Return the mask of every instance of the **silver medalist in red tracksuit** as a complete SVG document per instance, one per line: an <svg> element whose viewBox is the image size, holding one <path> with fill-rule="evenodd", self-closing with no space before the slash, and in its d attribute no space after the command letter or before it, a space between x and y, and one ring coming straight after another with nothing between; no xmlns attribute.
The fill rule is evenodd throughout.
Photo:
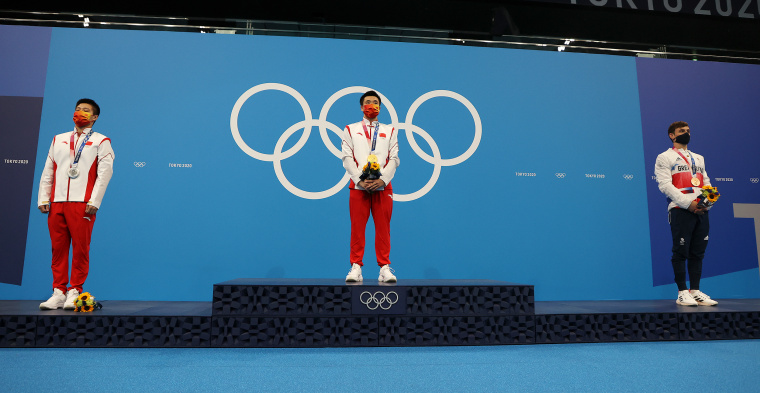
<svg viewBox="0 0 760 393"><path fill-rule="evenodd" d="M78 151L91 129L86 127L80 135L74 131L63 133L55 136L49 150L41 178L38 196L38 206L50 204L48 223L52 246L53 287L60 289L64 294L69 289L76 289L80 294L89 270L89 250L92 230L97 215L84 213L86 206L90 205L99 208L113 172L114 152L109 138L97 132L92 132L85 144L78 162L79 176L71 179L67 174L72 162L71 157ZM69 249L73 245L71 280L69 280Z"/></svg>

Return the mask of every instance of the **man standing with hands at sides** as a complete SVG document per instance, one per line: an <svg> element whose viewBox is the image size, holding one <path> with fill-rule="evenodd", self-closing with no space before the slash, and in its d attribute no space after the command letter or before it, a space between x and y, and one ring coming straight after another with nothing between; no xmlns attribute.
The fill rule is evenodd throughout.
<svg viewBox="0 0 760 393"><path fill-rule="evenodd" d="M114 152L109 138L91 130L100 113L100 107L91 99L84 98L77 101L73 118L76 129L54 136L41 177L38 199L38 209L43 213L48 214L48 224L51 240L52 252L53 294L47 301L40 304L40 310L48 310L60 308L75 309L74 302L82 291L89 269L89 252L92 229L105 192L113 172ZM73 255L71 263L71 275L69 280L69 248L73 246Z"/></svg>
<svg viewBox="0 0 760 393"><path fill-rule="evenodd" d="M668 198L668 209L673 243L671 260L678 290L677 304L688 306L712 306L718 303L699 290L702 271L702 262L708 242L709 224L708 208L698 205L697 198L701 193L701 186L710 185L710 180L706 173L704 159L701 155L688 151L687 146L690 141L690 128L686 122L681 121L670 124L667 134L673 143L673 147L662 153L656 158L655 173L659 188ZM688 274L691 288L689 291L686 284L686 262L688 258Z"/></svg>
<svg viewBox="0 0 760 393"><path fill-rule="evenodd" d="M380 111L381 99L376 91L368 91L362 95L359 101L364 117L361 122L346 126L342 139L342 157L343 165L351 179L349 185L349 205L351 225L350 257L351 269L346 278L346 282L363 282L361 270L365 246L365 230L371 212L375 227L375 247L377 262L380 267L378 282L396 283L396 278L390 267L390 225L393 203L393 195L391 181L399 164L397 132L393 127L378 123L377 118ZM368 162L376 162L380 168L380 178L372 179L363 176L363 169Z"/></svg>

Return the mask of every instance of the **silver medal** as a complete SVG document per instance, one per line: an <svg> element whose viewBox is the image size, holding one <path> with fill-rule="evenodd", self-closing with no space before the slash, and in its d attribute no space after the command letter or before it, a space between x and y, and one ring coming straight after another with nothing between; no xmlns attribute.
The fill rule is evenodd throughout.
<svg viewBox="0 0 760 393"><path fill-rule="evenodd" d="M78 177L80 173L79 169L76 167L71 167L73 168L69 168L67 172L68 176L73 179Z"/></svg>

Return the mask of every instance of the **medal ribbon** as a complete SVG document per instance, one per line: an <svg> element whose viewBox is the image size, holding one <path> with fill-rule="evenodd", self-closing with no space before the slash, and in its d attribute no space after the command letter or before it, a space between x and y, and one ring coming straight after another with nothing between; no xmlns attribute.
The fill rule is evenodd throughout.
<svg viewBox="0 0 760 393"><path fill-rule="evenodd" d="M372 154L374 154L374 151L376 146L376 142L379 131L379 127L380 123L378 121L372 138L371 153ZM364 128L365 135L368 140L370 139L370 134L364 122L362 122L363 130Z"/></svg>
<svg viewBox="0 0 760 393"><path fill-rule="evenodd" d="M689 162L683 154L678 150L674 147L673 150L675 150L679 155L686 163L690 170L692 174L692 177L696 177L696 166L692 153L691 160L691 165L689 165Z"/></svg>
<svg viewBox="0 0 760 393"><path fill-rule="evenodd" d="M84 147L92 134L93 130L91 128L91 131L87 133L75 156L74 153L74 147L75 143L74 136L76 132L73 132L70 139L70 153L71 167L75 167L78 165L78 161L80 157Z"/></svg>

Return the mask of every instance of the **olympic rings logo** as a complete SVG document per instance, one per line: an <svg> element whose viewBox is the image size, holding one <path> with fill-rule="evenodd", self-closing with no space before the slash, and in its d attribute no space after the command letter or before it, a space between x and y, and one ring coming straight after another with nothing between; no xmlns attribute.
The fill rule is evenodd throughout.
<svg viewBox="0 0 760 393"><path fill-rule="evenodd" d="M134 166L140 168L145 166L147 164L144 162L133 162Z"/></svg>
<svg viewBox="0 0 760 393"><path fill-rule="evenodd" d="M628 180L632 180L633 179L633 175L629 174L625 174L623 175L624 179Z"/></svg>
<svg viewBox="0 0 760 393"><path fill-rule="evenodd" d="M555 173L555 176L558 178L564 178L566 177L566 173Z"/></svg>
<svg viewBox="0 0 760 393"><path fill-rule="evenodd" d="M760 179L758 178L750 178L751 183L755 183L754 184L758 183L758 182Z"/></svg>
<svg viewBox="0 0 760 393"><path fill-rule="evenodd" d="M265 83L253 87L242 94L235 103L230 118L230 127L234 140L243 152L259 161L272 161L276 176L282 185L291 193L304 199L322 199L327 198L339 192L349 180L349 176L346 172L336 185L324 191L314 192L302 190L293 185L286 177L282 169L282 161L298 153L308 140L312 127L318 127L321 138L328 150L337 158L342 157L341 149L333 145L327 133L328 129L341 137L343 132L341 128L326 120L329 110L338 99L349 94L357 93L361 94L369 90L377 90L361 86L352 86L340 90L328 98L321 110L318 119L313 119L310 107L302 95L294 89L286 85L277 83ZM395 109L390 100L378 91L382 101L392 120L391 126L399 130L404 129L412 150L425 161L434 166L432 176L422 188L409 194L394 194L394 201L410 201L420 198L430 191L438 180L442 166L457 165L470 158L478 147L482 136L482 124L478 112L469 100L457 93L445 90L435 90L424 94L414 101L410 107L404 123L400 123ZM238 118L241 108L250 97L261 91L274 90L285 92L295 98L302 108L305 120L297 122L284 131L276 143L272 154L262 153L251 148L243 139L238 128ZM473 117L475 129L473 141L467 150L457 157L446 159L442 158L437 145L431 136L423 129L412 124L414 115L419 107L425 102L436 97L447 97L457 100L465 106ZM302 128L304 132L293 147L283 152L283 147L288 138ZM427 155L418 145L413 134L421 136L430 147L434 156Z"/></svg>
<svg viewBox="0 0 760 393"><path fill-rule="evenodd" d="M394 290L384 294L381 290L373 293L365 291L360 294L359 300L369 309L374 310L378 308L378 307L383 310L389 310L393 304L397 303L399 298L398 294Z"/></svg>

